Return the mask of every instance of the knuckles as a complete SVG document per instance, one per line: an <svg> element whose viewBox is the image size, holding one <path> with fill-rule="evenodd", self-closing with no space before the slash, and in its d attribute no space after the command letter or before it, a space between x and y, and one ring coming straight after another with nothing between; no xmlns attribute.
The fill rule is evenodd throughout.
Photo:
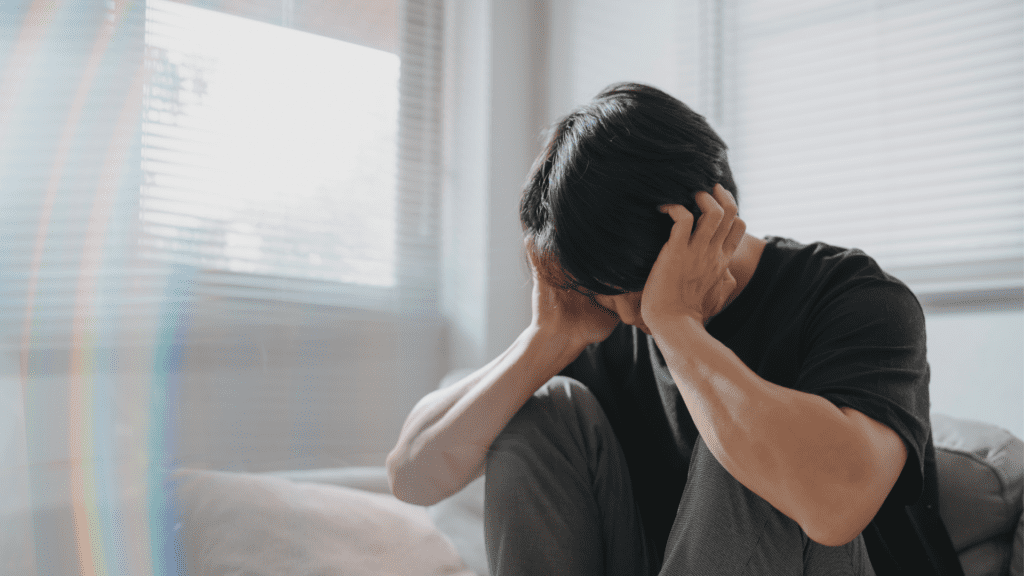
<svg viewBox="0 0 1024 576"><path fill-rule="evenodd" d="M742 219L737 217L734 221L733 226L738 229L738 235L742 236L746 230L746 222Z"/></svg>

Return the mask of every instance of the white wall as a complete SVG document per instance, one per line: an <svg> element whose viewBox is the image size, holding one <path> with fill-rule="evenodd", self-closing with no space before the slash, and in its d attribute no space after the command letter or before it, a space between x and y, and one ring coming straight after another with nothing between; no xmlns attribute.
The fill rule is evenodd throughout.
<svg viewBox="0 0 1024 576"><path fill-rule="evenodd" d="M698 4L696 0L647 0L640 11L635 3L612 0L550 0L548 101L549 121L554 120L595 96L602 88L614 82L629 81L648 83L667 91L692 106L698 102L699 50Z"/></svg>
<svg viewBox="0 0 1024 576"><path fill-rule="evenodd" d="M166 377L174 396L168 400L176 427L171 451L176 465L226 470L255 471L383 464L411 407L443 376L442 325L434 318L393 317L284 305L249 315L262 317L259 325L246 318L232 318L201 302L175 343L173 369Z"/></svg>
<svg viewBox="0 0 1024 576"><path fill-rule="evenodd" d="M530 276L523 256L517 203L525 178L540 146L537 136L545 122L543 72L546 62L544 1L507 2L499 0L449 1L445 5L447 23L445 120L448 139L445 150L442 213L442 304L449 327L449 364L450 368L479 367L508 347L530 321Z"/></svg>
<svg viewBox="0 0 1024 576"><path fill-rule="evenodd" d="M928 355L932 373L931 388L932 411L996 424L1007 429L1020 438L1024 438L1024 313L1018 310L947 313L926 312L928 339Z"/></svg>

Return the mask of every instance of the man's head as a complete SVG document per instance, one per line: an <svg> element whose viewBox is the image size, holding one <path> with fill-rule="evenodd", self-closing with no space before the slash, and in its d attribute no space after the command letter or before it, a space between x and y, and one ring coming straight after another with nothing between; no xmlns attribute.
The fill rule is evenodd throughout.
<svg viewBox="0 0 1024 576"><path fill-rule="evenodd" d="M639 84L622 83L609 86L593 99L556 123L539 158L535 162L521 200L520 215L527 241L543 276L559 285L607 295L641 291L663 244L668 239L673 220L656 209L662 204L682 204L699 216L694 197L701 190L710 192L716 182L737 195L726 155L727 147L703 118L678 100L657 89Z"/></svg>

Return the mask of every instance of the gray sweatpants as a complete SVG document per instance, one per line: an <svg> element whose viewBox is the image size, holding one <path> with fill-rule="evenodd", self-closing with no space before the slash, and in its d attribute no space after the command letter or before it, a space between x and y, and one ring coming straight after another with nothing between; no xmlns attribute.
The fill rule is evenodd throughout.
<svg viewBox="0 0 1024 576"><path fill-rule="evenodd" d="M580 382L559 376L546 384L526 403L492 445L486 467L485 536L491 576L522 575L678 575L874 575L861 535L845 546L827 547L811 541L797 524L734 479L712 455L701 439L692 453L687 481L663 557L648 541L634 500L625 456L598 401Z"/></svg>

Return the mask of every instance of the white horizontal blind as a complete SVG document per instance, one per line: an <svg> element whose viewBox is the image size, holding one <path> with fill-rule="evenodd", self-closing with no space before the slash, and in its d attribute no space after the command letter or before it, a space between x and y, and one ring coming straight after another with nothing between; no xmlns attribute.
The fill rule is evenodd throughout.
<svg viewBox="0 0 1024 576"><path fill-rule="evenodd" d="M863 249L921 295L1021 290L1024 274L1024 4L1016 0L947 1L943 2L858 0L827 1L738 0L734 13L727 110L732 162L741 192L741 209L752 231Z"/></svg>
<svg viewBox="0 0 1024 576"><path fill-rule="evenodd" d="M432 308L436 281L436 172L430 152L439 133L435 117L421 113L437 98L423 89L440 91L439 67L429 68L438 59L440 26L422 26L418 17L412 26L382 26L375 48L166 0L151 0L147 5L146 39L149 74L145 96L142 149L144 178L141 201L141 243L146 257L195 269L193 288L198 294L250 301L291 301L387 310ZM387 5L393 18L399 18L393 2L362 2L347 6L355 19L375 13L353 7ZM282 23L292 23L304 4L282 3ZM349 19L338 34L348 39L355 27ZM269 2L262 14L262 20L273 20ZM420 120L411 130L404 118ZM433 80L424 87L423 76Z"/></svg>
<svg viewBox="0 0 1024 576"><path fill-rule="evenodd" d="M444 7L444 0L404 0L398 3L398 47L401 64L398 117L397 222L397 241L398 296L403 312L432 316L438 305L440 213L441 161L442 148L441 127L442 120Z"/></svg>

